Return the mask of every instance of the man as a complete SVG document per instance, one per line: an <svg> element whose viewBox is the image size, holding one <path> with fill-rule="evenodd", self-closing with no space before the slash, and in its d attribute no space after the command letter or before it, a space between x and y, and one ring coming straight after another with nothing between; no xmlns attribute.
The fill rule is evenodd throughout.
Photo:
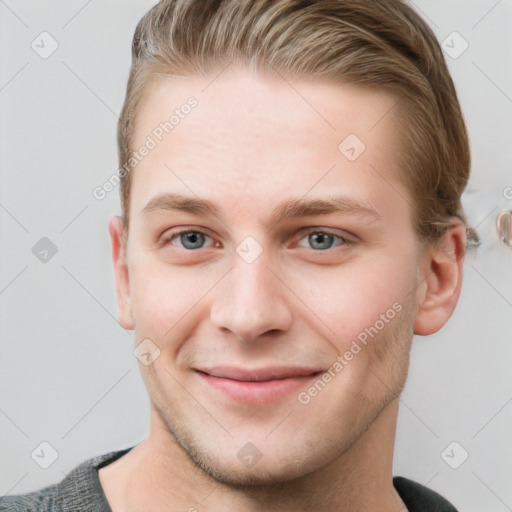
<svg viewBox="0 0 512 512"><path fill-rule="evenodd" d="M466 224L460 200L470 174L467 136L455 90L435 36L413 10L400 0L162 0L141 20L134 35L132 68L118 132L122 214L109 222L121 325L135 331L141 371L151 401L150 436L135 447L93 458L77 467L61 483L38 492L3 499L2 510L221 511L455 511L444 498L412 481L391 476L398 398L406 382L412 335L429 335L441 329L455 309L460 293L466 248L477 245L478 237Z"/></svg>

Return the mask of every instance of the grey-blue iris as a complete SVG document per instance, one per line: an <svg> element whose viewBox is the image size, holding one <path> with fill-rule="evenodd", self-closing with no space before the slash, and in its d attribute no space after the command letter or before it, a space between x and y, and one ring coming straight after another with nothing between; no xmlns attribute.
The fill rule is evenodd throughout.
<svg viewBox="0 0 512 512"><path fill-rule="evenodd" d="M333 245L334 239L332 235L325 233L313 233L309 235L309 240L312 248L317 249L328 249ZM314 247L317 242L321 247Z"/></svg>
<svg viewBox="0 0 512 512"><path fill-rule="evenodd" d="M205 240L205 236L203 233L190 231L192 232L183 233L180 237L181 242L185 248L190 249L195 249L199 248L203 245Z"/></svg>

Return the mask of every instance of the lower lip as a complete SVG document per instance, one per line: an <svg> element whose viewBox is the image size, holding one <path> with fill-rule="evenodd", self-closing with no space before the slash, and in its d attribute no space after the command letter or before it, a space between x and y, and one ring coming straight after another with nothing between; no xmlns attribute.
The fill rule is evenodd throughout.
<svg viewBox="0 0 512 512"><path fill-rule="evenodd" d="M249 404L269 404L280 400L292 394L297 393L302 389L308 386L312 381L318 377L318 374L265 381L241 381L227 378L215 377L198 371L201 378L211 387L221 392L229 398L240 403Z"/></svg>

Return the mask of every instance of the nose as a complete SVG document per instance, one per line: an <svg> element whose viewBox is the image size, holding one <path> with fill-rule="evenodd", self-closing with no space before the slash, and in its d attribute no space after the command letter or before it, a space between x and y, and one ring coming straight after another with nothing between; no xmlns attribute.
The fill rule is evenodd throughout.
<svg viewBox="0 0 512 512"><path fill-rule="evenodd" d="M276 277L276 269L269 270L269 261L263 254L255 261L248 263L238 256L234 255L234 266L225 278L220 283L211 307L211 321L215 327L225 331L229 331L242 341L254 341L263 335L280 331L287 331L290 327L292 320L292 315L289 305L286 301L286 287L281 280Z"/></svg>

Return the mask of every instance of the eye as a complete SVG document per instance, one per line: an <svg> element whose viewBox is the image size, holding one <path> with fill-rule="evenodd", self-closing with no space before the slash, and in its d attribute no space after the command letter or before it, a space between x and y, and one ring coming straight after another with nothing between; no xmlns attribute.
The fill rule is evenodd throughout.
<svg viewBox="0 0 512 512"><path fill-rule="evenodd" d="M202 249L209 238L211 240L209 236L199 231L189 230L179 232L174 233L169 236L164 240L164 244L174 244L177 242L179 247L180 246L185 249L190 250Z"/></svg>
<svg viewBox="0 0 512 512"><path fill-rule="evenodd" d="M345 239L340 236L330 233L323 231L314 231L307 234L299 241L298 245L301 247L307 247L311 248L315 250L325 250L341 245L348 243ZM308 245L304 245L302 242L304 239Z"/></svg>

